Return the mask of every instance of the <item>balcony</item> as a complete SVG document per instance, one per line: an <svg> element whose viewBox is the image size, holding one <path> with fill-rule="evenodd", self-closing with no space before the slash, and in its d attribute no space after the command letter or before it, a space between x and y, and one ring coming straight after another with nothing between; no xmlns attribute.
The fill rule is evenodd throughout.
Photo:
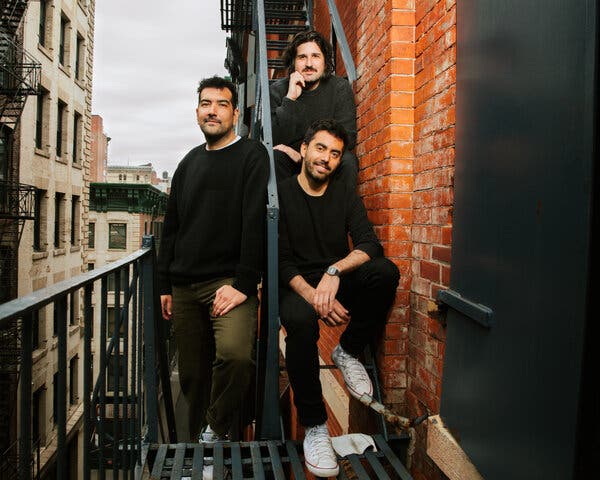
<svg viewBox="0 0 600 480"><path fill-rule="evenodd" d="M288 478L305 479L300 442L284 439L279 431L277 438L210 445L177 443L174 401L171 391L171 378L167 323L160 318L160 309L155 287L155 252L153 238L146 236L140 250L118 261L0 305L0 332L18 325L19 340L11 342L19 348L12 353L17 357L19 394L17 407L20 429L17 441L0 461L0 472L12 472L7 478L29 480L51 474L58 478L104 478L112 472L112 478L201 478L203 456L213 456L215 460L215 479L227 478L225 472L229 471L234 479ZM407 480L411 478L399 458L407 451L408 435L390 435L386 432L373 437L379 451L343 458L347 478L398 478ZM39 409L36 405L37 391L33 392L35 365L42 353L53 357L59 367L55 377L55 425L50 432L41 433ZM43 309L52 312L55 334L49 341L51 345L40 347L37 335L38 312ZM73 373L71 337L79 333L83 347L83 387L73 386L79 376ZM83 452L74 454L71 441L80 423L83 431ZM82 455L83 472L73 472L73 455ZM82 392L82 401L74 402L75 391ZM83 299L82 308L74 309L76 299ZM77 323L76 311L84 312L82 319ZM256 426L262 422L257 412ZM258 404L263 392L257 394ZM279 375L278 368L271 370Z"/></svg>
<svg viewBox="0 0 600 480"><path fill-rule="evenodd" d="M36 190L33 186L14 182L0 181L0 219L26 220L30 220L34 219L35 195Z"/></svg>
<svg viewBox="0 0 600 480"><path fill-rule="evenodd" d="M41 64L18 43L14 37L0 31L0 122L13 126L17 124L27 96L38 94L41 71Z"/></svg>

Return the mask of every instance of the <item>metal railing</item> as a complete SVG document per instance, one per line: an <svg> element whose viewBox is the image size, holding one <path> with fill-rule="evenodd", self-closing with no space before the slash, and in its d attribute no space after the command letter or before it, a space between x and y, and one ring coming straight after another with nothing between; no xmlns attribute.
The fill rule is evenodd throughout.
<svg viewBox="0 0 600 480"><path fill-rule="evenodd" d="M176 442L172 400L168 372L164 340L157 341L164 327L159 318L158 298L155 294L155 253L153 237L145 236L140 250L118 261L0 305L0 329L7 327L16 320L20 323L19 412L19 480L32 479L32 463L36 463L32 439L32 367L34 314L45 307L52 308L57 348L56 407L56 478L68 478L67 416L68 340L72 333L74 298L83 299L83 338L83 479L90 480L92 470L96 470L96 478L105 479L107 471L112 470L114 478L133 478L142 461L142 444L159 441L159 380L167 416L168 442ZM99 350L99 368L92 386L92 340ZM108 277L113 276L114 294L108 290ZM107 311L111 301L114 305L112 324Z"/></svg>
<svg viewBox="0 0 600 480"><path fill-rule="evenodd" d="M0 180L0 218L21 219L34 219L34 214L35 196L36 188L30 185L4 181Z"/></svg>

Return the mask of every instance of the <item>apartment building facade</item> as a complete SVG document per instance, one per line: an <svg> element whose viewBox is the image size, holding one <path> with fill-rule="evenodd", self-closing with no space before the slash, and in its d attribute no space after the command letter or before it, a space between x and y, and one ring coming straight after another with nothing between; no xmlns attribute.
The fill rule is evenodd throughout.
<svg viewBox="0 0 600 480"><path fill-rule="evenodd" d="M20 120L18 135L20 181L34 188L33 220L25 223L18 248L18 297L80 274L83 270L84 261L83 234L86 230L89 190L88 183L91 142L91 103L95 0L41 0L29 3L22 25L23 46L42 65L38 95L25 103ZM56 446L56 373L58 368L56 335L57 323L50 308L35 313L34 337L33 404L33 423L32 428L34 445L39 445L40 461L38 466L43 476L52 474L52 460ZM81 459L77 454L81 447L82 379L83 326L79 295L70 295L68 309L68 356L69 380L67 387L71 475L75 479L81 470Z"/></svg>

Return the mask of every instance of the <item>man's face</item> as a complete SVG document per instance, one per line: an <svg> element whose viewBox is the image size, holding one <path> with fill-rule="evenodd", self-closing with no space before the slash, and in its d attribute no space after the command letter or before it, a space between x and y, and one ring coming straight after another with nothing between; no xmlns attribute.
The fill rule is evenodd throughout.
<svg viewBox="0 0 600 480"><path fill-rule="evenodd" d="M325 71L325 59L323 53L316 42L307 42L298 46L294 63L295 70L302 74L304 79L309 85L318 83L322 77Z"/></svg>
<svg viewBox="0 0 600 480"><path fill-rule="evenodd" d="M199 104L196 110L198 123L205 136L208 143L214 143L232 132L239 114L238 109L233 107L232 100L232 94L229 89L225 88L221 89L215 88L204 88L200 93L200 97Z"/></svg>
<svg viewBox="0 0 600 480"><path fill-rule="evenodd" d="M318 184L322 184L327 182L340 163L343 151L344 145L343 141L335 136L326 131L318 131L311 140L307 146L304 142L301 146L301 152L303 159L302 170L308 178Z"/></svg>

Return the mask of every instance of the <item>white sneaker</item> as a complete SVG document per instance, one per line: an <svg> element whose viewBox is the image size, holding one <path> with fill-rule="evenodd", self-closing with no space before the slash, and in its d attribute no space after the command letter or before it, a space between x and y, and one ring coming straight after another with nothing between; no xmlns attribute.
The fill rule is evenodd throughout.
<svg viewBox="0 0 600 480"><path fill-rule="evenodd" d="M337 476L339 472L339 467L326 424L316 426L307 428L305 432L305 436L303 444L305 464L308 470L314 475L320 477L326 477Z"/></svg>
<svg viewBox="0 0 600 480"><path fill-rule="evenodd" d="M331 359L338 368L342 374L346 385L352 396L359 400L364 393L372 397L373 389L371 381L365 368L358 359L349 354L338 344L334 349L331 355Z"/></svg>
<svg viewBox="0 0 600 480"><path fill-rule="evenodd" d="M199 435L198 440L199 443L212 443L217 442L223 440L217 433L213 431L210 425L206 425Z"/></svg>

